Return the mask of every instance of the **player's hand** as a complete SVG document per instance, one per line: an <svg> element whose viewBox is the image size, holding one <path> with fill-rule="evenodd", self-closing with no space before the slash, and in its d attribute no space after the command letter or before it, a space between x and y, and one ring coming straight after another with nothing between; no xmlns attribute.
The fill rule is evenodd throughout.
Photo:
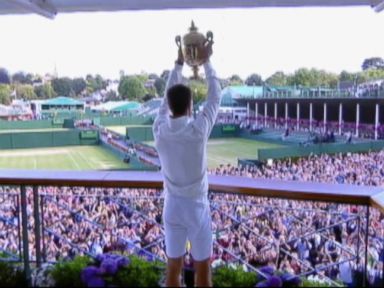
<svg viewBox="0 0 384 288"><path fill-rule="evenodd" d="M203 63L206 63L210 58L213 52L212 48L213 42L214 41L207 41L202 47L199 52L200 52L200 58L203 59Z"/></svg>

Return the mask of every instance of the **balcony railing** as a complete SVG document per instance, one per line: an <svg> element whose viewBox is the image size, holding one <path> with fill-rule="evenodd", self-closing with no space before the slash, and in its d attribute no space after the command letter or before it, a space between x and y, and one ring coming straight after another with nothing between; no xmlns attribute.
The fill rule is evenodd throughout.
<svg viewBox="0 0 384 288"><path fill-rule="evenodd" d="M383 277L384 237L384 189L374 187L282 181L225 176L210 176L210 199L213 223L214 247L213 266L222 262L240 264L264 277L258 267L269 264L283 270L292 270L295 274L303 276L315 275L333 285L345 280L345 269L354 275L354 285L376 285ZM45 262L55 262L79 254L94 255L117 243L122 250L152 259L166 260L161 216L162 206L162 179L158 172L149 172L91 171L87 172L59 171L0 171L0 251L7 261L23 261L26 275L30 276L31 266L39 266Z"/></svg>

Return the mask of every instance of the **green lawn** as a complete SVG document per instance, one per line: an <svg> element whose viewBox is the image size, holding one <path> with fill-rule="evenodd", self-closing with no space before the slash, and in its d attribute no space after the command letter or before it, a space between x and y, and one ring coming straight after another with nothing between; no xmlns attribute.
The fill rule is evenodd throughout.
<svg viewBox="0 0 384 288"><path fill-rule="evenodd" d="M126 134L126 128L133 127L152 127L152 125L127 125L123 126L108 126L107 128L120 134L125 136Z"/></svg>
<svg viewBox="0 0 384 288"><path fill-rule="evenodd" d="M238 158L243 159L241 158L256 159L257 157L257 150L264 148L270 148L281 147L281 145L258 141L239 138L222 138L218 139L210 139L208 143L207 152L208 168L215 168L222 164L228 164L237 165ZM147 142L147 144L153 146L155 142Z"/></svg>
<svg viewBox="0 0 384 288"><path fill-rule="evenodd" d="M25 149L3 150L0 151L0 169L29 169L76 170L88 170L121 169L127 169L129 166L111 152L99 146L65 146L67 147L47 148Z"/></svg>
<svg viewBox="0 0 384 288"><path fill-rule="evenodd" d="M237 165L238 158L243 159L241 158L256 159L257 157L257 150L264 148L271 148L280 147L280 145L263 142L252 140L237 138L224 138L220 139L213 139L209 140L207 150L207 156L208 164L209 168L215 168L222 164L228 164Z"/></svg>
<svg viewBox="0 0 384 288"><path fill-rule="evenodd" d="M88 170L111 169L126 169L130 167L111 152L99 146L68 146L64 147L27 149L0 150L0 169L33 169L74 170ZM256 159L257 155L257 150L261 148L278 147L280 145L251 140L236 138L223 138L219 139L208 140L208 164L209 168L213 168L217 167L221 164L229 164L237 165L237 158L243 158ZM152 141L148 145L155 145Z"/></svg>

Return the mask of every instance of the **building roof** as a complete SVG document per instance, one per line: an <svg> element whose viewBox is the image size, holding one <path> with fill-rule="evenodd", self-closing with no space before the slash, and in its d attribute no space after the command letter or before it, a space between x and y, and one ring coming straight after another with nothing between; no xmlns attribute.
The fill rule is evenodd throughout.
<svg viewBox="0 0 384 288"><path fill-rule="evenodd" d="M61 96L59 97L53 98L45 101L45 102L42 103L42 105L63 106L69 106L84 105L84 103L82 101L76 100L72 98Z"/></svg>
<svg viewBox="0 0 384 288"><path fill-rule="evenodd" d="M244 85L240 86L229 86L224 89L223 88L222 94L224 98L227 94L229 94L234 98L252 98L257 97L262 95L263 91L263 86L249 86Z"/></svg>
<svg viewBox="0 0 384 288"><path fill-rule="evenodd" d="M240 86L228 86L223 89L221 93L221 98L220 107L237 107L240 105L239 104L236 99L247 98L257 98L262 96L263 94L263 86L249 86L244 85ZM197 103L197 105L201 107L206 101L201 102L203 103Z"/></svg>
<svg viewBox="0 0 384 288"><path fill-rule="evenodd" d="M271 92L286 91L293 91L297 89L299 87L293 86L278 86L266 84L264 86L267 92Z"/></svg>
<svg viewBox="0 0 384 288"><path fill-rule="evenodd" d="M102 103L91 108L93 109L91 110L104 111L122 112L125 111L136 110L140 108L141 104L137 102L123 101L107 101L109 102Z"/></svg>
<svg viewBox="0 0 384 288"><path fill-rule="evenodd" d="M137 102L128 102L128 103L118 106L112 109L111 110L111 111L116 112L121 112L125 111L138 110L141 106L141 104Z"/></svg>

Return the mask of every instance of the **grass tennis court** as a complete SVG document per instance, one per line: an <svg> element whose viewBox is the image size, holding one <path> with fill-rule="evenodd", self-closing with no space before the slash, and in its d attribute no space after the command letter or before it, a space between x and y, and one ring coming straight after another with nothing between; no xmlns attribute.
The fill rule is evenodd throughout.
<svg viewBox="0 0 384 288"><path fill-rule="evenodd" d="M126 128L133 127L152 127L152 125L127 125L123 126L108 126L107 128L115 132L125 136L126 134Z"/></svg>
<svg viewBox="0 0 384 288"><path fill-rule="evenodd" d="M215 168L222 164L228 164L237 165L238 158L243 159L241 158L256 159L257 157L257 149L270 148L281 147L281 145L258 141L239 138L221 138L217 139L210 139L208 143L207 152L208 168ZM154 143L155 142L146 142L153 147Z"/></svg>
<svg viewBox="0 0 384 288"><path fill-rule="evenodd" d="M114 154L104 148L97 146L68 146L64 147L27 149L0 150L0 169L30 169L34 170L39 169L68 170L93 170L116 169L126 169L130 167ZM209 168L215 168L222 164L229 164L236 165L239 158L257 159L257 149L279 147L280 145L239 138L220 138L208 140L208 164ZM155 142L148 142L148 144L153 146Z"/></svg>
<svg viewBox="0 0 384 288"><path fill-rule="evenodd" d="M257 157L257 149L281 147L280 145L257 141L239 138L221 138L219 139L213 139L209 140L207 150L207 156L208 164L209 168L215 168L222 164L228 164L237 165L238 158L243 159L241 158L256 159Z"/></svg>
<svg viewBox="0 0 384 288"><path fill-rule="evenodd" d="M111 152L99 146L65 146L67 147L27 149L0 150L0 169L30 169L34 170L39 169L66 170L93 170L116 169L127 169L129 166Z"/></svg>
<svg viewBox="0 0 384 288"><path fill-rule="evenodd" d="M208 147L208 164L209 168L213 168L217 167L221 164L231 164L236 165L239 158L257 159L257 149L281 147L281 145L240 138L221 138L219 139L213 139L209 140ZM152 125L129 125L125 126L111 126L107 128L110 129L120 134L125 135L126 133L126 127L149 127ZM152 141L146 143L154 147L154 142Z"/></svg>

